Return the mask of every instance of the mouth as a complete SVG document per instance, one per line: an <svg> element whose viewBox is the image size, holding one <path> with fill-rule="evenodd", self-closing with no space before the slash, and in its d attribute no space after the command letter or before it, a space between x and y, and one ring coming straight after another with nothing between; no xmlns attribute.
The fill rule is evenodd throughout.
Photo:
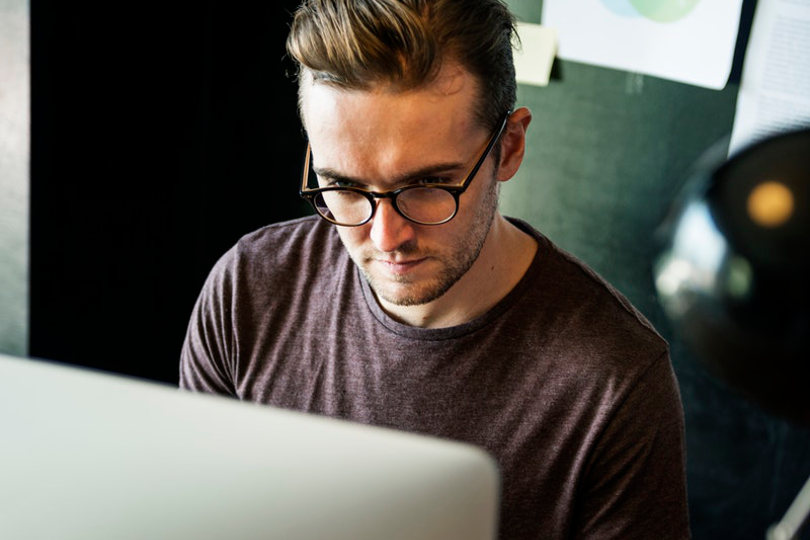
<svg viewBox="0 0 810 540"><path fill-rule="evenodd" d="M394 275L398 275L399 276L407 274L425 262L427 257L417 258L418 259L400 260L374 259L374 260L388 272Z"/></svg>

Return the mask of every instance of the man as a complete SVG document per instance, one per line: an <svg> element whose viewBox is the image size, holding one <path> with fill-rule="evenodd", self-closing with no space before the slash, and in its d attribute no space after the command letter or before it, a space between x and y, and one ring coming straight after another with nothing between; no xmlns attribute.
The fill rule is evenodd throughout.
<svg viewBox="0 0 810 540"><path fill-rule="evenodd" d="M300 113L310 143L301 190L319 215L269 226L246 236L216 264L194 309L181 359L181 385L185 388L468 442L484 447L500 461L502 484L501 538L688 538L684 467L683 415L666 343L618 292L527 224L499 215L497 186L513 177L522 162L530 111L515 108L515 75L510 53L515 20L499 0L306 0L294 16L287 49L299 64Z"/></svg>

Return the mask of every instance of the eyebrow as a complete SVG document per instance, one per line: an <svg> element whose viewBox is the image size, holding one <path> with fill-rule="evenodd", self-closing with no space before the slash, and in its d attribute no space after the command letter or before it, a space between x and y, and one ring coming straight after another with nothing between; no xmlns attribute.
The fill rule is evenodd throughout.
<svg viewBox="0 0 810 540"><path fill-rule="evenodd" d="M386 181L396 185L404 185L424 178L427 176L437 175L452 171L463 170L465 164L456 162L446 162L427 166L392 178ZM328 167L316 167L312 166L312 171L317 175L321 177L342 182L353 183L360 185L367 185L370 183L363 179L353 177L342 174L335 170Z"/></svg>

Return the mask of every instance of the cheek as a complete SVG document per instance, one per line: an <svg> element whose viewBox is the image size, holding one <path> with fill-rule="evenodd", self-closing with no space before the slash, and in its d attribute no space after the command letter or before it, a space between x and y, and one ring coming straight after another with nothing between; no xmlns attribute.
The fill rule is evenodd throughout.
<svg viewBox="0 0 810 540"><path fill-rule="evenodd" d="M493 197L497 202L497 183L490 176L477 178L474 180L480 183L470 188L461 197L459 203L459 212L457 216L453 221L457 220L469 223L480 218L482 211L488 212L489 208L493 203Z"/></svg>
<svg viewBox="0 0 810 540"><path fill-rule="evenodd" d="M344 245L350 252L360 247L369 236L369 230L370 224L358 227L336 227L340 238Z"/></svg>

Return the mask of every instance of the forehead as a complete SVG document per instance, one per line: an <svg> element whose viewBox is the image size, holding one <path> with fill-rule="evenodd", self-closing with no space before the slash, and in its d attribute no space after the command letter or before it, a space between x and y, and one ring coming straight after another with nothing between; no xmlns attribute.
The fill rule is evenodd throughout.
<svg viewBox="0 0 810 540"><path fill-rule="evenodd" d="M392 144L414 137L426 138L461 137L466 133L475 130L478 118L476 114L479 86L473 75L453 63L444 66L433 81L419 88L403 90L384 84L361 90L345 89L325 81L314 81L309 73L302 74L300 91L302 120L314 149L324 140L332 145L341 140L360 142L366 144L373 142Z"/></svg>

